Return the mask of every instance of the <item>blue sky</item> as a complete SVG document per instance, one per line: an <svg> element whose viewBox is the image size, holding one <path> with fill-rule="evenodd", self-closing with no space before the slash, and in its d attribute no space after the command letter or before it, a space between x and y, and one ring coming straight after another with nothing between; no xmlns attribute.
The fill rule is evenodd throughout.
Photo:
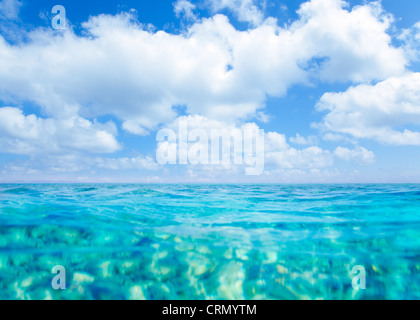
<svg viewBox="0 0 420 320"><path fill-rule="evenodd" d="M412 0L354 1L326 0L296 1L242 0L106 1L49 1L1 0L0 5L0 182L238 182L261 183L420 182L420 4ZM162 165L156 161L156 152L170 146L156 141L157 132L164 128L176 129L180 120L188 120L189 128L222 129L253 127L265 131L264 172L257 176L247 176L242 165ZM67 30L53 30L51 23L53 6L60 4L66 8Z"/></svg>

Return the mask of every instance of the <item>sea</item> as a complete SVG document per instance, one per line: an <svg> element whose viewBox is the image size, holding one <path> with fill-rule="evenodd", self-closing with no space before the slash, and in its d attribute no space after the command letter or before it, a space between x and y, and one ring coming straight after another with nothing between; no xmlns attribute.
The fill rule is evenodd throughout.
<svg viewBox="0 0 420 320"><path fill-rule="evenodd" d="M57 299L91 299L210 300L214 299L231 300L372 299L420 299L420 184L310 184L306 185L196 184L0 184L0 299Z"/></svg>

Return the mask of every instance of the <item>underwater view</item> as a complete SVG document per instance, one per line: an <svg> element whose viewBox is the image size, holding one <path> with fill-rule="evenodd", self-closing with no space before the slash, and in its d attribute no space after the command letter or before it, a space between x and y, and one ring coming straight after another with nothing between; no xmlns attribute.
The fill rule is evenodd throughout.
<svg viewBox="0 0 420 320"><path fill-rule="evenodd" d="M0 188L0 299L285 299L420 299L420 184L364 185L360 184L338 185L211 185L154 184L146 185L123 184L2 184ZM54 274L51 270L57 265L65 267L66 289L54 290L51 284ZM366 272L365 289L354 289L352 283L354 266L362 266Z"/></svg>

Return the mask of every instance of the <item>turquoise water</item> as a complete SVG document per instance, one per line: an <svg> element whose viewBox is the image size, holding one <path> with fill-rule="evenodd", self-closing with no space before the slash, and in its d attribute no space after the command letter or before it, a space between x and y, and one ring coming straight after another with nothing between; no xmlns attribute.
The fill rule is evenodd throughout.
<svg viewBox="0 0 420 320"><path fill-rule="evenodd" d="M4 185L0 186L0 299L420 299L420 185L34 185ZM57 264L66 268L66 290L52 290L52 269ZM356 265L364 266L366 271L366 290L355 290L352 286L352 268Z"/></svg>

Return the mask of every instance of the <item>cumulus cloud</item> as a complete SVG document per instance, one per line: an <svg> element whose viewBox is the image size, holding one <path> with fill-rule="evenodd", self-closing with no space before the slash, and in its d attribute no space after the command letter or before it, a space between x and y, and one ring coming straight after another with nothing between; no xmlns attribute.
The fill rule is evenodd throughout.
<svg viewBox="0 0 420 320"><path fill-rule="evenodd" d="M289 139L291 143L302 145L313 145L317 144L318 140L318 138L317 137L313 135L306 137L301 136L300 134L296 134L296 136L294 137L290 137Z"/></svg>
<svg viewBox="0 0 420 320"><path fill-rule="evenodd" d="M192 21L180 35L149 28L129 13L93 16L82 25L82 32L77 34L70 29L59 33L53 30L40 28L27 32L20 42L10 43L0 35L0 101L15 107L0 108L0 151L12 153L38 156L63 152L110 153L120 150L116 125L111 122L104 124L94 120L102 116L112 116L122 129L137 135L146 135L163 126L173 127L180 119L178 110L184 109L191 127L207 130L218 128L240 129L249 126L259 127L251 121L270 121L263 109L268 97L283 97L293 85L311 85L315 82L342 82L353 86L343 93L326 93L316 107L327 114L317 126L323 135L331 141L367 138L394 145L420 145L420 134L414 127L420 124L419 103L420 74L407 72L412 46L395 47L388 33L394 19L384 11L378 1L352 7L342 0L312 0L302 4L297 13L297 20L280 27L275 18L264 16L264 1L242 0L207 0L215 12L232 11L239 21L249 22L251 27L244 31L238 30L223 13L199 20L194 17L195 5L186 0L177 0L174 4L174 13ZM336 159L372 164L375 157L373 153L361 147L327 150L318 146L316 137L295 136L288 139L284 134L272 131L265 134L265 164L275 170L316 170L331 167ZM139 156L75 162L74 170L86 170L89 166L112 170L141 168L153 171L158 166L148 157ZM39 107L42 115L26 115L17 107L27 102ZM9 8L18 1L4 0L0 4L0 11L16 17ZM406 39L417 39L417 28L407 32Z"/></svg>
<svg viewBox="0 0 420 320"><path fill-rule="evenodd" d="M264 134L264 156L265 166L268 170L281 169L310 169L330 167L334 164L334 158L338 157L341 159L351 160L359 162L367 163L374 158L374 154L361 147L353 150L342 148L332 152L315 146L311 146L300 149L294 148L287 144L287 135L271 131ZM232 156L236 150L233 137L244 137L240 134L250 127L255 132L260 129L255 123L246 123L241 126L237 126L234 124L216 120L212 120L198 115L192 116L181 116L167 127L177 134L175 141L163 141L159 143L157 148L159 153L174 153L178 152L178 145L180 137L178 135L180 121L187 123L186 134L182 136L184 142L189 142L188 151L194 146L201 145L201 150L206 150L210 153L211 143L210 139L212 130L225 131L232 137L228 151ZM223 170L228 171L237 170L242 166L235 166L232 158L229 163L222 165L201 166L199 170L206 170L202 168L212 168L218 171ZM190 140L190 136L193 131L198 129L205 132L208 139L204 141L198 140ZM191 171L197 173L198 166L194 165ZM344 154L347 149L350 154L348 157Z"/></svg>
<svg viewBox="0 0 420 320"><path fill-rule="evenodd" d="M218 12L224 9L231 10L229 11L233 12L239 21L248 22L253 25L256 26L261 24L264 18L263 7L265 2L261 1L249 0L207 0L211 8L214 12Z"/></svg>
<svg viewBox="0 0 420 320"><path fill-rule="evenodd" d="M344 81L365 82L384 79L388 77L400 74L405 70L406 61L403 50L395 48L391 45L391 38L386 32L392 22L393 18L383 10L379 2L373 2L360 6L356 6L349 10L345 10L347 3L340 0L312 0L301 5L298 11L300 19L292 24L290 29L294 34L294 40L305 39L301 44L301 50L308 55L300 57L304 66L307 62L307 68L313 69L321 80L330 81Z"/></svg>
<svg viewBox="0 0 420 320"><path fill-rule="evenodd" d="M369 151L362 147L357 147L351 150L341 147L337 147L335 151L333 152L321 148L317 146L311 146L299 149L291 147L287 142L286 135L275 132L268 132L265 137L265 159L267 164L272 165L277 169L317 169L331 167L334 165L335 158L337 158L348 161L354 161L360 164L370 164L374 162L375 156L373 152ZM290 138L289 140L297 140L296 144L308 144L308 140L298 135L296 138Z"/></svg>
<svg viewBox="0 0 420 320"><path fill-rule="evenodd" d="M316 146L312 146L304 149L298 149L290 147L280 151L268 152L265 157L267 165L273 165L278 168L287 169L304 169L321 168L328 167L333 165L333 156L328 150L324 150Z"/></svg>
<svg viewBox="0 0 420 320"><path fill-rule="evenodd" d="M273 18L266 19L254 29L243 31L236 30L224 15L219 15L193 23L184 34L179 35L150 31L129 14L95 16L83 25L83 36L76 35L71 30L58 34L52 30L38 29L28 34L29 42L11 45L0 37L0 97L10 104L28 100L40 106L47 115L54 117L80 116L87 118L111 114L122 120L124 129L135 134L146 134L160 123L168 123L177 117L176 106L186 106L188 113L237 121L257 116L265 104L267 96L280 97L286 94L288 88L295 84L306 83L316 74L323 80L366 81L401 74L406 63L402 49L394 48L386 31L391 23L379 5L368 4L347 10L344 2L337 0L313 0L302 5L298 13L300 18L289 26L279 27Z"/></svg>
<svg viewBox="0 0 420 320"><path fill-rule="evenodd" d="M98 153L106 153L113 152L121 148L115 138L116 129L114 124L110 122L106 124L93 123L88 120L78 117L72 117L64 119L45 118L40 118L33 114L25 116L21 109L10 107L0 108L0 151L9 153L29 155L55 153L62 152L63 150L72 151L80 151Z"/></svg>
<svg viewBox="0 0 420 320"><path fill-rule="evenodd" d="M323 130L340 134L345 134L358 139L364 138L371 139L390 145L420 145L420 132L406 127L418 128L420 124L420 73L408 73L399 77L391 77L374 85L365 84L353 87L342 93L325 93L317 105L318 110L327 112L322 122L316 125Z"/></svg>
<svg viewBox="0 0 420 320"><path fill-rule="evenodd" d="M39 155L34 155L28 160L18 160L5 164L0 170L2 181L48 181L53 182L57 181L62 182L125 182L158 182L159 177L151 177L147 174L162 168L149 156L138 155L134 157L116 157L108 158L91 154L81 153L57 153L59 154Z"/></svg>
<svg viewBox="0 0 420 320"><path fill-rule="evenodd" d="M353 149L350 149L342 147L337 147L334 152L335 155L339 158L346 161L354 160L361 164L371 164L375 162L375 156L373 152L366 149L362 147L359 146Z"/></svg>
<svg viewBox="0 0 420 320"><path fill-rule="evenodd" d="M194 10L196 7L194 4L187 0L178 0L173 4L174 8L174 12L178 18L182 16L190 20L196 20L196 15L194 14Z"/></svg>
<svg viewBox="0 0 420 320"><path fill-rule="evenodd" d="M152 157L148 156L144 157L143 156L134 157L128 158L129 157L117 158L97 158L94 160L96 167L103 168L115 170L135 169L158 170L160 166Z"/></svg>
<svg viewBox="0 0 420 320"><path fill-rule="evenodd" d="M420 60L420 21L419 21L410 28L406 29L403 29L401 33L398 37L399 40L403 42L404 50L406 54L408 60L415 61L416 61Z"/></svg>

